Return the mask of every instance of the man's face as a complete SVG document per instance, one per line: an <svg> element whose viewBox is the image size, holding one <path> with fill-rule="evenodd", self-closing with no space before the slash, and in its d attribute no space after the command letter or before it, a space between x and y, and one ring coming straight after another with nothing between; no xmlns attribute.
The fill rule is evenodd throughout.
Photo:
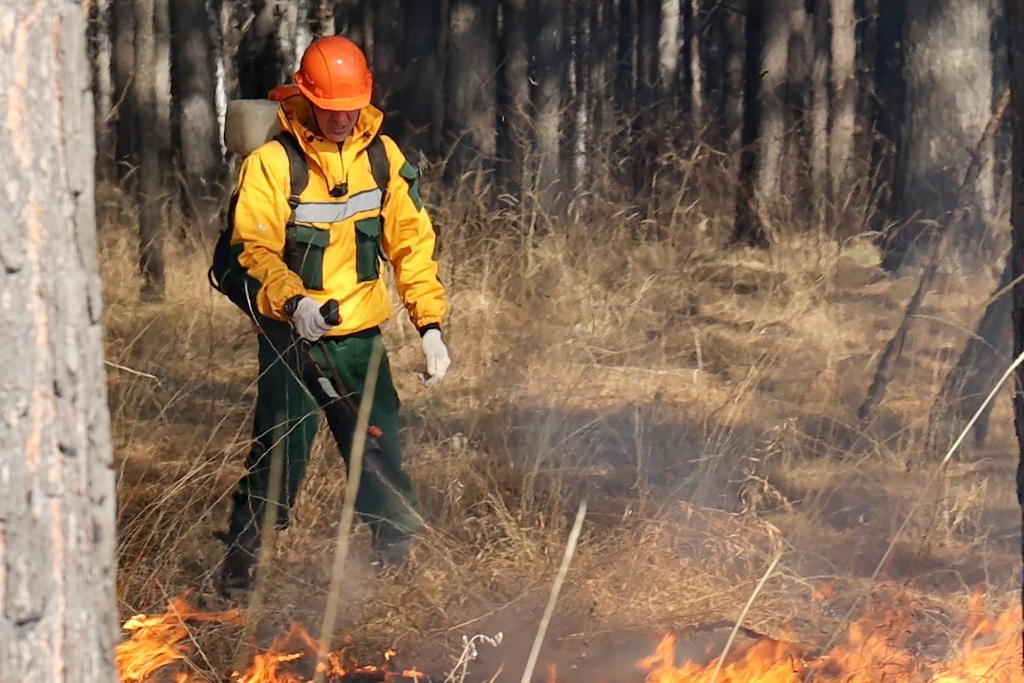
<svg viewBox="0 0 1024 683"><path fill-rule="evenodd" d="M315 119L324 137L336 143L342 143L351 133L358 119L359 110L343 111L334 111L322 109L311 103Z"/></svg>

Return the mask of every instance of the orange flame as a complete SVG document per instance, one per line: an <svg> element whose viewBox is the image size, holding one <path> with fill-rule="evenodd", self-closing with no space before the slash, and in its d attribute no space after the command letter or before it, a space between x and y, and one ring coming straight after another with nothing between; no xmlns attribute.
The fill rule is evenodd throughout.
<svg viewBox="0 0 1024 683"><path fill-rule="evenodd" d="M914 644L915 632L911 620L894 606L882 615L868 615L849 625L841 642L819 657L807 645L764 637L745 647L735 647L720 667L717 660L706 666L692 662L676 663L676 640L672 634L665 635L651 654L635 663L648 683L876 683L882 681L917 683L1024 683L1021 667L1021 621L1019 608L1008 610L994 619L986 617L980 594L970 599L965 636L947 661L930 660L918 654ZM117 647L115 656L121 683L153 683L170 680L179 683L194 681L183 667L193 652L187 621L215 622L239 627L245 618L237 609L220 613L199 611L188 606L187 592L170 600L164 615L134 615L122 627L133 635ZM293 623L286 634L276 637L267 650L257 652L249 669L231 674L231 683L310 683L300 669L310 670L315 662L319 644L299 623ZM389 648L382 655L382 665L355 666L346 662L346 648L329 653L325 667L326 681L337 683L355 678L385 683L425 681L426 675L412 668L398 673L391 669L397 652ZM548 683L558 681L556 668L548 664Z"/></svg>
<svg viewBox="0 0 1024 683"><path fill-rule="evenodd" d="M134 633L130 639L119 644L115 651L115 660L121 683L143 683L156 671L174 663L185 660L189 645L182 642L189 635L185 620L240 624L243 616L236 610L219 613L197 612L188 603L189 590L169 600L165 614L152 617L142 614L135 615L127 620L122 628ZM186 683L188 674L176 673L176 683Z"/></svg>
<svg viewBox="0 0 1024 683"><path fill-rule="evenodd" d="M187 661L191 649L187 621L207 621L240 626L244 624L244 615L237 610L220 613L196 611L189 606L187 592L170 600L165 614L150 616L141 613L125 621L123 629L132 633L131 637L117 646L115 655L120 683L153 683L157 680L166 681L168 673L173 676L174 683L190 683L189 673L165 669L174 664ZM267 650L256 653L251 666L243 672L231 672L232 683L309 683L310 679L290 668L305 660L308 664L314 662L318 651L318 643L299 623L292 623L288 632L275 638ZM328 681L339 681L353 675L367 675L384 683L400 680L417 683L426 677L414 668L397 673L391 670L391 664L398 652L390 648L383 653L383 665L356 666L345 663L345 649L329 653L325 669ZM156 678L158 670L162 677Z"/></svg>
<svg viewBox="0 0 1024 683"><path fill-rule="evenodd" d="M1021 668L1021 621L1019 610L1008 610L994 620L985 618L980 608L981 598L977 595L972 600L968 634L958 651L949 662L928 661L916 655L910 641L914 629L898 610L881 618L865 618L848 625L845 640L820 657L813 658L799 645L767 638L758 640L741 654L727 659L716 675L717 659L706 667L688 661L675 665L675 638L670 634L663 637L653 654L636 662L638 668L646 672L645 683L767 683L800 683L805 680L817 683L875 683L882 681L925 683L1018 683L1024 680Z"/></svg>

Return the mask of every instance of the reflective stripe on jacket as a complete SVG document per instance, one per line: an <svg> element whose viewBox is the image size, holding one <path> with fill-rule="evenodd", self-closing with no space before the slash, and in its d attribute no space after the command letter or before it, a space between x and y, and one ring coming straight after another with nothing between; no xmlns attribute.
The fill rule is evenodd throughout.
<svg viewBox="0 0 1024 683"><path fill-rule="evenodd" d="M295 211L295 242L286 248L286 224L291 213L288 155L278 141L268 142L251 153L242 163L231 243L241 245L238 263L261 284L257 302L260 314L285 321L284 302L302 293L322 302L332 298L339 302L341 322L328 335L347 334L379 325L393 315L379 255L384 254L393 266L397 291L415 327L441 323L446 311L445 291L433 256L436 238L430 219L419 198L418 175L390 137L380 135L389 163L391 175L382 209L382 194L374 181L366 148L383 121L383 114L372 105L362 110L352 134L340 146L318 135L308 103L299 95L283 101L278 116L284 130L292 132L305 152L309 179ZM345 188L343 196L331 197L331 188Z"/></svg>

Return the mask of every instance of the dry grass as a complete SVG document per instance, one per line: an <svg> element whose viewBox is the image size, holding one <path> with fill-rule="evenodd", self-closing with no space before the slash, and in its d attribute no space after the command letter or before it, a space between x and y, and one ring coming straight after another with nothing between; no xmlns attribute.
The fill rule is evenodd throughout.
<svg viewBox="0 0 1024 683"><path fill-rule="evenodd" d="M339 619L355 653L371 658L392 644L423 669L449 670L463 650L463 635L504 633L500 647L480 647L479 681L503 662L509 681L520 677L581 496L588 497L588 515L541 660L611 667L646 653L661 630L732 625L770 562L782 554L743 625L772 636L791 632L812 643L827 638L854 597L870 590L868 605L904 605L926 634L956 636L956 617L973 591L985 590L993 610L1011 603L1018 580L1019 517L1012 486L1016 452L1008 396L1000 397L987 445L952 464L945 488L931 492L874 586L867 580L931 471L917 457L932 396L978 316L994 281L992 273L946 278L941 295L931 295L889 393L867 426L854 417L878 355L914 283L876 278L876 256L865 240L780 235L769 254L720 248L721 219L696 204L666 198L672 223L655 239L641 241L648 217L595 199L580 220L563 221L556 233L532 230L527 208L513 203L504 215L486 214L467 196L434 208L442 233L441 259L452 306L446 333L454 363L444 383L428 392L415 379L422 362L416 335L401 313L386 326L386 339L403 403L407 464L419 487L428 527L416 551L414 574L382 579L365 566L367 533L355 529ZM214 587L223 548L212 533L226 526L228 498L247 450L256 370L254 334L243 318L205 283L207 248L170 247L167 303L138 305L132 235L118 223L102 226L109 384L118 471L121 615L160 610L166 599L191 586L205 606L224 607ZM296 619L316 633L321 627L345 478L324 428L288 530L281 534L262 619L262 638L284 631ZM231 643L211 644L205 651L212 669L230 660Z"/></svg>

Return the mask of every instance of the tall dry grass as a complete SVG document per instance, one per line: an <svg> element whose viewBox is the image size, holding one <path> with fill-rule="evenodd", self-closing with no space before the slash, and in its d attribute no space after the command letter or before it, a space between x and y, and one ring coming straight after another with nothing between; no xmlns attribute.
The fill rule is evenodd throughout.
<svg viewBox="0 0 1024 683"><path fill-rule="evenodd" d="M1013 599L1017 513L1012 491L1014 445L1008 399L998 404L988 447L951 464L948 484L909 527L875 583L870 574L930 473L917 459L931 397L977 317L994 279L991 273L947 277L910 339L904 365L870 425L859 425L854 417L877 356L915 283L879 276L877 254L866 235L840 237L828 226L780 224L768 252L724 247L730 224L719 200L729 188L670 183L645 207L597 189L570 200L563 218L543 214L528 192L494 210L466 189L441 196L436 173L427 172L424 193L442 236L439 257L451 304L445 333L454 361L449 375L434 391L421 388L414 374L423 366L417 336L400 310L384 331L403 406L406 461L420 490L426 527L408 573L380 578L367 565L367 533L354 528L337 626L358 656L373 657L390 645L423 668L447 671L463 651L463 635L504 633L500 647L481 649L480 671L493 671L503 662L514 679L525 662L581 497L588 499L588 514L540 657L562 666L612 666L647 651L660 629L731 625L772 561L779 559L743 622L762 633L791 632L810 640L837 629L853 595L868 592L881 606L900 599L938 636L951 632L950 608L981 588L996 608ZM101 227L107 358L118 477L119 595L123 615L160 609L166 599L191 586L204 605L222 606L214 586L224 548L212 535L226 526L229 497L247 451L256 373L255 338L244 318L206 284L209 245L197 239L173 241L168 250L168 296L164 304L139 304L132 213L113 188L103 188L114 219ZM344 471L324 428L288 529L279 535L258 635L265 640L298 619L314 634L321 628L345 484ZM214 639L204 650L206 667L223 673L234 645ZM689 178L706 158L672 159L678 178Z"/></svg>

